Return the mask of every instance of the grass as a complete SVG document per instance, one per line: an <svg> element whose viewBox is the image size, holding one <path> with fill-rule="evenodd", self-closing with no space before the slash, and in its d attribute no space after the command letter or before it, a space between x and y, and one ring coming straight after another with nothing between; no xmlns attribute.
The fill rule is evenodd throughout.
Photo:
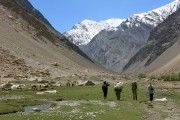
<svg viewBox="0 0 180 120"><path fill-rule="evenodd" d="M175 89L168 89L168 92L165 92L160 95L165 96L166 96L166 97L171 99L175 101L177 104L178 105L180 105L180 91L179 93L177 88L177 90Z"/></svg>
<svg viewBox="0 0 180 120"><path fill-rule="evenodd" d="M17 100L1 100L0 103L0 113L5 113L9 112L22 111L22 107L26 105L37 104L41 103L46 101L59 99L62 98L68 100L88 100L86 101L94 100L103 101L101 102L105 103L109 101L113 101L117 104L117 108L111 108L107 106L96 105L92 104L81 104L81 105L77 107L82 111L77 114L73 114L69 111L71 111L76 108L72 107L62 106L59 109L56 105L54 108L55 110L50 112L52 113L51 114L43 113L45 112L39 113L35 113L27 114L19 113L7 115L1 115L0 118L2 120L25 120L28 118L31 120L48 120L53 118L53 120L57 120L61 119L65 120L74 119L80 119L82 115L83 116L86 116L82 118L88 120L105 120L114 119L112 120L120 119L137 120L141 119L144 113L139 102L137 101L133 101L132 98L130 85L125 85L123 89L121 101L117 101L115 95L112 85L109 89L108 97L107 100L103 100L101 86L87 87L63 87L55 88L58 92L59 93L55 94L36 95L36 91L32 91L27 89L22 91L23 90L7 91L0 91L1 96L7 95L8 94L9 96L14 95L18 96L19 95L27 96L29 98L25 98ZM139 101L145 101L147 100L146 95L143 89L139 89L138 91L139 95ZM92 117L88 117L87 113L91 113L93 112L97 112L97 113L95 118L91 116ZM100 111L102 112L98 113Z"/></svg>
<svg viewBox="0 0 180 120"><path fill-rule="evenodd" d="M33 105L42 103L42 101L38 100L30 99L26 99L12 100L6 99L8 100L4 100L0 101L0 107L1 105L0 110L0 114L14 113L19 111L23 111L23 106L28 105Z"/></svg>
<svg viewBox="0 0 180 120"><path fill-rule="evenodd" d="M40 95L36 95L36 92L38 91L32 91L28 89L23 89L25 90L15 90L9 91L11 90L7 91L0 91L0 98L2 97L5 99L0 100L0 114L14 113L19 111L23 111L23 107L29 105L35 105L44 103L48 101L49 100L55 100L61 98L57 95L48 94Z"/></svg>
<svg viewBox="0 0 180 120"><path fill-rule="evenodd" d="M173 74L168 74L160 76L160 79L163 79L165 81L180 81L180 73L171 73Z"/></svg>

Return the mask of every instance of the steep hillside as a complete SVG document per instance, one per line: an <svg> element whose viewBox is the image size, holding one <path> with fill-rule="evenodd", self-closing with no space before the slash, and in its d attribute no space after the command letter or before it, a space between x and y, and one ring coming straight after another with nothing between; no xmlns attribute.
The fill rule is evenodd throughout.
<svg viewBox="0 0 180 120"><path fill-rule="evenodd" d="M53 78L63 76L67 76L75 74L85 75L90 74L99 74L102 69L100 66L94 63L76 46L71 43L67 40L51 26L47 20L34 8L32 6L27 0L0 0L0 50L1 64L0 62L1 70L0 68L1 78L8 76L9 79L13 79L19 76L23 79L23 78L40 77L44 76L53 77Z"/></svg>
<svg viewBox="0 0 180 120"><path fill-rule="evenodd" d="M29 12L28 13L33 15L34 16L39 20L40 20L49 26L53 28L47 19L45 18L44 17L41 13L32 6L28 0L15 0L15 3L19 5L21 7L27 11L25 12Z"/></svg>
<svg viewBox="0 0 180 120"><path fill-rule="evenodd" d="M136 72L134 71L141 70L138 72L145 72L153 74L166 73L171 72L175 72L180 71L180 8L176 13L168 17L163 23L159 25L154 29L152 31L149 38L147 43L146 46L141 49L140 50L134 57L132 57L128 64L124 67L124 70L131 72Z"/></svg>
<svg viewBox="0 0 180 120"><path fill-rule="evenodd" d="M107 30L112 29L116 29L114 28L118 26L125 20L121 19L111 19L107 20L98 22L90 20L84 20L81 22L73 26L73 28L69 31L64 33L65 36L73 43L81 48L82 46L86 45L91 41L93 37L99 33L100 31L105 29Z"/></svg>
<svg viewBox="0 0 180 120"><path fill-rule="evenodd" d="M167 17L176 11L180 6L180 0L175 0L175 1L160 8L147 12L139 14L136 14L128 18L126 21L122 22L120 26L113 30L104 30L94 37L92 41L82 49L91 58L95 61L99 62L101 64L107 68L112 69L110 70L119 71L119 73L128 62L133 55L137 53L139 49L143 47L146 43L148 39L151 30L155 27L160 23L164 21Z"/></svg>

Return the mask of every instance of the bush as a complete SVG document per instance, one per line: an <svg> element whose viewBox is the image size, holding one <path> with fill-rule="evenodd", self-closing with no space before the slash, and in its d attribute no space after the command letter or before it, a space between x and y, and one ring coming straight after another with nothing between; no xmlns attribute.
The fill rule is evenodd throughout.
<svg viewBox="0 0 180 120"><path fill-rule="evenodd" d="M180 73L174 73L170 74L161 76L161 80L162 79L165 81L180 81Z"/></svg>
<svg viewBox="0 0 180 120"><path fill-rule="evenodd" d="M157 78L154 76L150 76L151 81L152 80Z"/></svg>
<svg viewBox="0 0 180 120"><path fill-rule="evenodd" d="M146 78L146 74L142 73L141 72L138 76L139 79Z"/></svg>

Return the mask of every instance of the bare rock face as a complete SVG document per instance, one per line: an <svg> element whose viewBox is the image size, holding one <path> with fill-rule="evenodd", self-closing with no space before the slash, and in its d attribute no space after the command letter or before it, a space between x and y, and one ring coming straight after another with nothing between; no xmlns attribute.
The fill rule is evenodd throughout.
<svg viewBox="0 0 180 120"><path fill-rule="evenodd" d="M177 48L176 46L177 49L180 41L180 9L172 15L168 17L165 21L152 30L150 36L146 45L137 52L130 60L128 64L124 67L124 71L128 71L130 68L131 70L133 66L135 66L138 68L136 69L140 68L136 66L139 63L143 63L143 67L148 67L162 55L163 55L163 53L168 52L169 49L176 44ZM180 53L179 51L177 51L174 49L175 50L172 54L175 54L173 58L172 56L169 60L168 57L171 54L165 54L164 55L164 60L167 59L166 64L171 61L174 57L178 57L178 56ZM176 64L176 68L178 66L180 66L179 64ZM134 67L134 71L136 70ZM173 49L171 50L173 51ZM172 62L171 64L173 64ZM167 69L169 69L168 67Z"/></svg>

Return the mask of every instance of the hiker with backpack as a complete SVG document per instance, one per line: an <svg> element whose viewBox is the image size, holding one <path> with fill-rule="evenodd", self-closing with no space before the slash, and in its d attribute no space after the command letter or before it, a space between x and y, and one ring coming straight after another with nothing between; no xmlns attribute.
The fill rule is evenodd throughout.
<svg viewBox="0 0 180 120"><path fill-rule="evenodd" d="M107 97L108 92L108 88L110 84L106 81L104 81L102 87L104 99L108 98Z"/></svg>
<svg viewBox="0 0 180 120"><path fill-rule="evenodd" d="M135 81L133 81L131 85L132 87L133 100L137 100L137 82Z"/></svg>
<svg viewBox="0 0 180 120"><path fill-rule="evenodd" d="M123 83L118 81L114 86L114 90L118 101L119 99L120 101L121 96L122 88Z"/></svg>
<svg viewBox="0 0 180 120"><path fill-rule="evenodd" d="M152 84L150 83L152 82L150 82L147 88L147 91L149 95L149 100L152 101L153 101L154 97L154 88Z"/></svg>

